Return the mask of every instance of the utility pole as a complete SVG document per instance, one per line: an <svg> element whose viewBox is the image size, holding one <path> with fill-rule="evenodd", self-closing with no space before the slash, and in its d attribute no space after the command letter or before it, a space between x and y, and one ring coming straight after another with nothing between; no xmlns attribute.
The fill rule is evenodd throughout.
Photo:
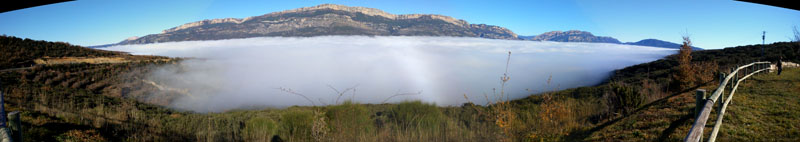
<svg viewBox="0 0 800 142"><path fill-rule="evenodd" d="M5 113L4 102L4 94L1 83L0 84L0 127L5 128L6 126L6 118L7 114Z"/></svg>
<svg viewBox="0 0 800 142"><path fill-rule="evenodd" d="M764 52L765 41L765 37L766 31L762 31L762 41L761 52L761 56L763 59L765 52L764 54L765 50Z"/></svg>

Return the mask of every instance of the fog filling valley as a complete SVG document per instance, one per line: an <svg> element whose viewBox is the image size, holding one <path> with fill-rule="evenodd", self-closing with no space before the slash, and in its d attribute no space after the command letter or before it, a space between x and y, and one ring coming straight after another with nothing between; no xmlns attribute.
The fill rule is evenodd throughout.
<svg viewBox="0 0 800 142"><path fill-rule="evenodd" d="M391 96L406 93L420 93L416 95L400 95L385 101L390 103L408 100L421 100L443 106L467 103L464 94L475 104L483 104L487 102L484 94L493 97L493 87L499 90L509 51L512 53L508 70L509 80L504 88L513 100L544 91L595 85L607 79L613 70L659 59L677 51L672 49L601 43L576 43L506 40L454 37L352 36L322 36L317 37L270 37L206 41L193 41L113 46L104 50L124 51L139 55L158 55L174 57L195 57L177 64L160 66L146 78L160 85L187 91L189 95L177 99L169 105L174 108L202 112L216 112L245 107L283 107L295 105L313 105L306 99L278 88L284 88L306 96L316 105L335 104L339 96L333 88L341 92L351 88L337 101L351 100L360 103L381 103ZM552 75L552 82L547 83Z"/></svg>

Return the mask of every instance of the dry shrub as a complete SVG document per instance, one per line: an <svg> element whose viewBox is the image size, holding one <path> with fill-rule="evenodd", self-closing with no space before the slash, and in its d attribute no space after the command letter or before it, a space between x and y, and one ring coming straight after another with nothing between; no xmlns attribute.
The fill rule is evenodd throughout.
<svg viewBox="0 0 800 142"><path fill-rule="evenodd" d="M495 93L495 103L491 110L494 116L495 124L503 130L503 132L506 136L506 139L502 139L502 141L513 141L514 134L513 133L513 127L510 125L513 124L516 117L509 99L508 95L504 93L504 89L506 82L511 79L508 75L508 66L510 62L511 53L509 50L508 54L507 63L505 70L505 72L501 78L502 83L501 84L501 90L499 95Z"/></svg>
<svg viewBox="0 0 800 142"><path fill-rule="evenodd" d="M502 141L512 141L514 136L513 129L514 128L510 125L515 122L514 121L516 117L514 111L513 113L512 107L510 103L510 101L506 100L495 103L491 110L494 117L495 123L503 132L506 136L506 139L502 139Z"/></svg>
<svg viewBox="0 0 800 142"><path fill-rule="evenodd" d="M665 97L668 95L665 91L664 89L664 85L658 83L651 79L644 79L640 82L642 87L639 92L645 97L645 103L649 103Z"/></svg>
<svg viewBox="0 0 800 142"><path fill-rule="evenodd" d="M101 136L94 130L70 130L65 133L58 136L57 137L56 139L60 141L71 142L102 142L107 140Z"/></svg>
<svg viewBox="0 0 800 142"><path fill-rule="evenodd" d="M699 84L698 85L707 83L714 80L716 76L715 73L717 73L719 67L717 63L712 61L705 61L701 62L697 62L692 64L695 71L694 75L696 75L695 80L695 84Z"/></svg>
<svg viewBox="0 0 800 142"><path fill-rule="evenodd" d="M543 102L540 106L539 116L540 120L538 123L538 128L535 132L528 135L527 137L530 139L557 139L561 136L567 135L571 130L579 125L576 120L575 114L572 112L574 106L566 100L557 100L553 94L549 93L542 94Z"/></svg>
<svg viewBox="0 0 800 142"><path fill-rule="evenodd" d="M320 111L314 111L315 116L314 117L314 121L312 125L312 130L311 128L312 136L315 141L328 141L331 139L328 135L329 130L327 120L326 122L325 116L324 118L325 113Z"/></svg>
<svg viewBox="0 0 800 142"><path fill-rule="evenodd" d="M496 126L501 129L505 136L498 141L514 141L513 139L515 136L515 130L512 124L517 123L515 121L517 117L510 100L504 89L506 84L510 78L508 72L508 66L510 62L511 52L508 53L507 63L505 69L505 73L500 77L501 81L501 86L499 94L496 88L493 88L493 95L491 99L488 95L484 94L486 98L489 111L485 112L481 109L476 109L479 114L487 114L485 116L487 120L493 121ZM468 106L475 107L469 99L465 93L464 97L470 105Z"/></svg>

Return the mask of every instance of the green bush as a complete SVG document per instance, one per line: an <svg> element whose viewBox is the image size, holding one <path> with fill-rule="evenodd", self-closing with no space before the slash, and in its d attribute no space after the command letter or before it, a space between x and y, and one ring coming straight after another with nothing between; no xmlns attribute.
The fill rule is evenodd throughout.
<svg viewBox="0 0 800 142"><path fill-rule="evenodd" d="M609 84L609 89L610 91L608 95L612 106L616 111L621 111L627 115L635 109L639 107L644 101L644 97L638 90L631 86L618 82L613 82Z"/></svg>

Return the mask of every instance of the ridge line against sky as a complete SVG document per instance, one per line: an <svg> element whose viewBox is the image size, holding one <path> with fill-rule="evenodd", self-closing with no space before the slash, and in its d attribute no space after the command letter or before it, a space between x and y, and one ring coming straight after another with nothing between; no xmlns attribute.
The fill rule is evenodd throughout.
<svg viewBox="0 0 800 142"><path fill-rule="evenodd" d="M691 37L695 46L711 49L761 43L761 31L767 31L767 43L787 41L792 34L792 26L800 26L800 11L751 3L731 1L612 1L445 1L431 1L421 0L399 1L335 0L305 1L227 1L217 0L143 1L106 1L87 0L60 3L0 13L0 34L40 40L62 41L85 46L115 43L133 36L142 36L159 33L163 30L187 23L208 19L225 18L242 18L327 3L374 8L394 14L439 14L465 20L473 24L487 24L505 27L520 35L530 36L552 31L581 30L591 32L598 36L610 36L625 42L633 42L648 38L652 38L680 43L682 35L687 32Z"/></svg>

